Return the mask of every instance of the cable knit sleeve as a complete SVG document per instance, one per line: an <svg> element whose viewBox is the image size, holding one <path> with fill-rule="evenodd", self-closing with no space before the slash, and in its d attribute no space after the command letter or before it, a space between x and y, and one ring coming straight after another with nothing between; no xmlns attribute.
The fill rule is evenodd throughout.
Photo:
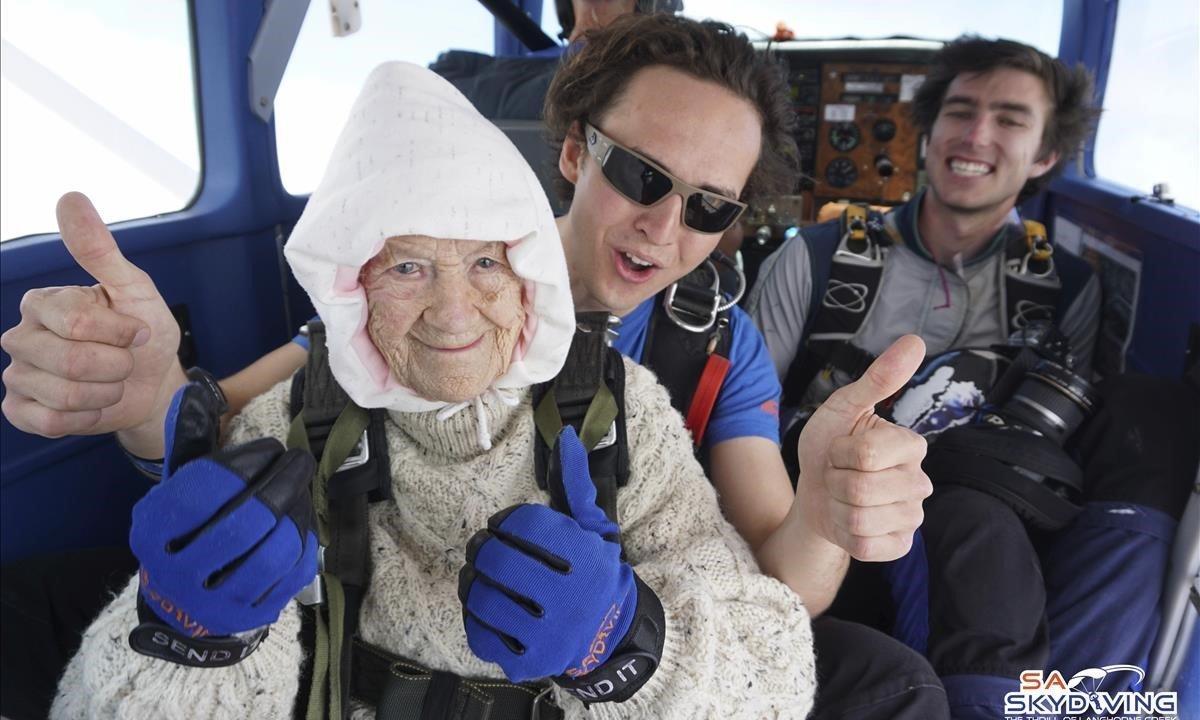
<svg viewBox="0 0 1200 720"><path fill-rule="evenodd" d="M299 611L293 602L287 607L257 650L239 664L223 668L192 668L138 654L129 647L128 634L138 623L136 609L137 577L104 609L84 634L80 650L71 660L61 680L51 714L54 719L110 718L183 720L229 718L290 718L299 686L299 673L304 654L298 638L300 627ZM280 385L249 405L231 427L230 442L238 442L270 435L279 437L286 428L287 384Z"/></svg>
<svg viewBox="0 0 1200 720"><path fill-rule="evenodd" d="M716 495L692 453L690 438L666 393L648 370L627 361L626 410L632 474L628 486L617 494L623 541L636 573L657 592L665 610L667 634L661 666L648 684L626 703L592 705L593 718L642 717L677 718L805 718L811 707L816 687L810 619L800 599L782 583L760 573L747 545L720 513Z"/></svg>

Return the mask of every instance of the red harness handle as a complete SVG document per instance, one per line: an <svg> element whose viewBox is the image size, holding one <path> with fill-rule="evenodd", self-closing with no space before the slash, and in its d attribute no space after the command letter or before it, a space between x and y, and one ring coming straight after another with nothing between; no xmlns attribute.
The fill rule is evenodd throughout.
<svg viewBox="0 0 1200 720"><path fill-rule="evenodd" d="M725 357L714 353L709 355L695 391L686 416L685 425L692 433L696 447L700 446L716 400L730 366L730 361Z"/></svg>

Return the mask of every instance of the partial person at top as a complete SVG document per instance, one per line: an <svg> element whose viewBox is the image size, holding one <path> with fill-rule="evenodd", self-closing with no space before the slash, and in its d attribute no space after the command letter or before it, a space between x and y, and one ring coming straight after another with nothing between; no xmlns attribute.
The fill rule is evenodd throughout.
<svg viewBox="0 0 1200 720"><path fill-rule="evenodd" d="M537 121L542 119L544 99L562 57L579 50L588 32L602 29L616 19L629 14L676 13L682 10L682 2L678 0L556 0L555 7L561 30L558 37L567 43L515 56L494 56L462 50L452 50L442 53L429 67L447 79L467 97L486 118L493 119Z"/></svg>

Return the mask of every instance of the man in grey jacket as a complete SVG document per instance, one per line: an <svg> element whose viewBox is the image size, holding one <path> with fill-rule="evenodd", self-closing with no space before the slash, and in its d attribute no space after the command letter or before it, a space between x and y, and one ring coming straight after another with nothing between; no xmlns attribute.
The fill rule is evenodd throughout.
<svg viewBox="0 0 1200 720"><path fill-rule="evenodd" d="M886 216L887 226L899 240L883 251L883 270L876 298L856 332L844 339L867 353L879 354L894 339L909 331L923 336L930 356L958 347L983 346L1005 340L1010 333L1002 322L1005 242L1009 225L1021 225L1014 206L1043 189L1081 145L1096 111L1090 109L1091 82L1082 70L1072 70L1032 48L1015 43L965 39L948 46L941 57L955 66L935 66L914 101L916 120L929 135L925 167L929 184L915 198ZM766 261L750 304L781 379L803 352L806 326L815 316L812 302L814 263L806 236L840 233L837 221L809 228ZM1086 375L1098 326L1100 291L1098 280L1080 259L1059 252L1054 257L1059 275L1070 274L1075 283L1056 322L1069 338ZM801 393L805 402L818 403L849 375L835 367L833 373L816 377L811 387L785 389L785 393ZM957 68L990 60L993 68ZM1039 70L1013 67L1021 62ZM955 55L973 55L958 62Z"/></svg>
<svg viewBox="0 0 1200 720"><path fill-rule="evenodd" d="M1095 117L1089 76L1027 45L964 36L943 48L914 101L915 120L929 136L925 166L929 184L914 199L881 217L862 216L859 228L868 230L866 248L852 244L852 217L806 228L765 262L749 305L783 384L785 424L861 373L861 367L903 333L920 334L931 358L947 351L1000 344L1035 320L1050 320L1070 340L1075 373L1088 379L1099 319L1099 280L1080 258L1050 249L1037 225L1022 224L1014 206L1043 189L1082 145ZM1029 527L1028 514L987 489L948 482L925 462L936 490L925 506L926 519L907 557L876 570L855 563L832 612L880 625L927 655L944 682L955 718L1002 717L1004 698L1023 669L1060 670L1064 675L1113 662L1145 665L1157 628L1157 594L1144 589L1160 587L1172 538L1196 461L1179 428L1195 427L1186 396L1154 379L1120 377L1104 386L1104 408L1067 441L1085 478L1072 522L1055 532ZM833 269L850 250L855 277ZM950 421L969 423L977 404ZM1103 623L1122 622L1121 630L1105 634ZM885 599L865 608L863 597Z"/></svg>

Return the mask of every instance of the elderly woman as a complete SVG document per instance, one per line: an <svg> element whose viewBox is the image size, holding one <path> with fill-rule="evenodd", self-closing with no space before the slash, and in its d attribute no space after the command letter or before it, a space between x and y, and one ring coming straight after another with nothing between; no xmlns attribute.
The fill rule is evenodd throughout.
<svg viewBox="0 0 1200 720"><path fill-rule="evenodd" d="M568 429L556 444L566 500L563 513L552 509L534 479L535 426L530 387L553 378L564 364L575 324L563 254L551 213L535 177L511 144L447 83L418 67L393 62L372 73L336 146L330 167L287 244L288 261L325 323L331 375L358 408L386 410L383 427L390 464L390 497L368 509L370 580L358 614L357 638L395 677L422 678L418 692L355 685L349 708L352 717L481 717L503 695L549 693L564 717L805 717L815 688L808 615L792 591L758 571L746 544L724 520L667 395L649 372L626 360L624 398L631 478L616 496L620 529L597 507L582 447ZM305 486L314 464L304 452L281 447L292 423L287 382L252 402L232 424L224 448L214 452L218 407L206 389L194 383L178 393L167 419L165 479L136 507L131 540L142 571L94 622L60 684L53 717L288 717L310 697L337 706L340 664L306 649L297 594L317 572L317 544ZM337 644L339 612L316 629ZM543 718L560 715L551 704L532 702ZM311 696L306 678L315 666L318 680Z"/></svg>

